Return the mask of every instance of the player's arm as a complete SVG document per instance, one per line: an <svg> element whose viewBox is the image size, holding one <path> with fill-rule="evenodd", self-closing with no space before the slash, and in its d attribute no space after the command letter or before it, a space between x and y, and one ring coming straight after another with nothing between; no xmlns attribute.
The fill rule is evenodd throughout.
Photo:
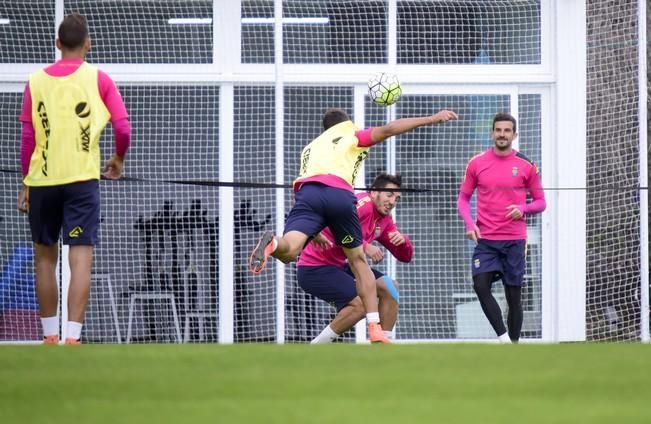
<svg viewBox="0 0 651 424"><path fill-rule="evenodd" d="M372 128L370 134L370 144L361 146L363 147L367 147L381 142L388 138L408 132L418 127L444 123L451 120L457 119L457 115L455 112L447 110L442 110L433 115L420 117L401 118L379 127Z"/></svg>
<svg viewBox="0 0 651 424"><path fill-rule="evenodd" d="M526 214L535 214L543 212L546 208L546 202L544 192L541 181L540 174L535 164L532 168L528 186L528 190L533 201L523 206L523 212Z"/></svg>
<svg viewBox="0 0 651 424"><path fill-rule="evenodd" d="M98 78L98 86L102 100L106 106L111 116L111 122L114 130L115 152L114 154L105 165L102 175L107 178L112 179L118 179L121 177L124 165L124 159L131 142L131 137L132 131L125 105L120 93L112 79L105 72L99 71Z"/></svg>
<svg viewBox="0 0 651 424"><path fill-rule="evenodd" d="M400 232L394 222L391 222L389 226L381 233L377 240L398 260L401 262L407 263L411 261L413 257L414 248L408 236Z"/></svg>
<svg viewBox="0 0 651 424"><path fill-rule="evenodd" d="M20 150L20 155L21 171L23 178L28 174L32 155L36 146L35 137L35 133L31 118L31 111L32 107L30 87L28 82L24 90L23 101L20 117L22 124ZM23 213L29 212L29 188L23 184L18 196L18 210Z"/></svg>
<svg viewBox="0 0 651 424"><path fill-rule="evenodd" d="M464 180L461 185L457 201L457 210L464 223L466 231L466 237L476 242L481 238L481 234L472 217L470 202L473 193L477 185L477 181L472 168L472 162L470 162L466 169Z"/></svg>

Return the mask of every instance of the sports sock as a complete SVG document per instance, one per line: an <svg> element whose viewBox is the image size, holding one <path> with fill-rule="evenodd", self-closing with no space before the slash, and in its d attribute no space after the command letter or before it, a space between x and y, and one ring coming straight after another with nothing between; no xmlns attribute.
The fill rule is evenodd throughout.
<svg viewBox="0 0 651 424"><path fill-rule="evenodd" d="M319 344L330 343L336 339L340 335L332 330L329 324L322 331L318 336L311 341L311 344Z"/></svg>
<svg viewBox="0 0 651 424"><path fill-rule="evenodd" d="M83 324L77 322L69 321L67 325L67 331L66 338L71 338L76 340L80 340L81 332Z"/></svg>
<svg viewBox="0 0 651 424"><path fill-rule="evenodd" d="M388 339L392 341L394 340L394 336L393 331L389 330L383 330L383 332L387 338Z"/></svg>
<svg viewBox="0 0 651 424"><path fill-rule="evenodd" d="M380 323L379 312L372 312L366 314L366 318L368 323Z"/></svg>
<svg viewBox="0 0 651 424"><path fill-rule="evenodd" d="M506 332L498 337L500 342L501 343L506 344L510 344L512 343L510 338L508 332Z"/></svg>
<svg viewBox="0 0 651 424"><path fill-rule="evenodd" d="M41 318L41 321L43 332L44 337L51 336L59 334L59 316L49 317Z"/></svg>

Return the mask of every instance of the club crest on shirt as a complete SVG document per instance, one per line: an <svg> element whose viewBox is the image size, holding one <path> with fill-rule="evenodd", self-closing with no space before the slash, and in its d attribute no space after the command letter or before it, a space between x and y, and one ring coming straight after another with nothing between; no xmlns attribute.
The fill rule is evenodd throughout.
<svg viewBox="0 0 651 424"><path fill-rule="evenodd" d="M480 258L479 260L478 258L474 260L474 267L478 269L479 268L481 264L480 263Z"/></svg>
<svg viewBox="0 0 651 424"><path fill-rule="evenodd" d="M513 167L512 168L512 176L515 177L517 176L519 172L519 168L515 166Z"/></svg>

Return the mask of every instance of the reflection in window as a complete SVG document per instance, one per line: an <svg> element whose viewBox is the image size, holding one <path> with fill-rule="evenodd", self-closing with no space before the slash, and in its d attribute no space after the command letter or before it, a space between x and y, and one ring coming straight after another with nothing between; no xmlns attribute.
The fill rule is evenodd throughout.
<svg viewBox="0 0 651 424"><path fill-rule="evenodd" d="M472 63L517 64L540 64L540 0L508 0L487 2L478 0L441 1L398 1L398 63L413 64L468 64Z"/></svg>
<svg viewBox="0 0 651 424"><path fill-rule="evenodd" d="M2 2L0 9L0 56L0 63L48 63L53 62L55 57L54 12L54 2L47 0L21 1L7 1Z"/></svg>
<svg viewBox="0 0 651 424"><path fill-rule="evenodd" d="M344 63L355 64L387 62L386 1L290 1L283 1L283 25L284 41L283 50L285 63ZM274 63L274 18L273 0L243 0L242 5L242 63Z"/></svg>
<svg viewBox="0 0 651 424"><path fill-rule="evenodd" d="M65 13L78 12L84 14L88 19L93 45L88 58L89 62L100 63L153 64L161 63L172 64L206 64L212 62L213 37L212 24L212 1L206 0L189 2L180 0L160 1L147 0L143 1L128 1L66 0L65 5Z"/></svg>

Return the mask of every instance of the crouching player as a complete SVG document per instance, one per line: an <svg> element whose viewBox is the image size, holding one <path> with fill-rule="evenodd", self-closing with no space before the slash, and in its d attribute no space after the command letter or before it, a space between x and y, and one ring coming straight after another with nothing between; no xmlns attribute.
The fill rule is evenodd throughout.
<svg viewBox="0 0 651 424"><path fill-rule="evenodd" d="M366 312L361 299L357 294L354 276L346 261L346 256L340 247L336 246L331 232L327 227L301 253L297 266L298 283L304 291L334 305L338 313L335 318L311 343L329 343L351 328L364 317ZM401 176L397 175L381 174L376 177L369 192L357 194L357 208L363 236L363 247L367 256L376 264L383 260L383 250L372 243L375 239L385 247L401 262L410 262L413 255L413 246L408 237L399 231L391 216L391 212L400 198ZM376 281L379 302L378 307L382 329L388 338L392 338L392 330L397 320L399 305L398 283L388 276L372 268Z"/></svg>

